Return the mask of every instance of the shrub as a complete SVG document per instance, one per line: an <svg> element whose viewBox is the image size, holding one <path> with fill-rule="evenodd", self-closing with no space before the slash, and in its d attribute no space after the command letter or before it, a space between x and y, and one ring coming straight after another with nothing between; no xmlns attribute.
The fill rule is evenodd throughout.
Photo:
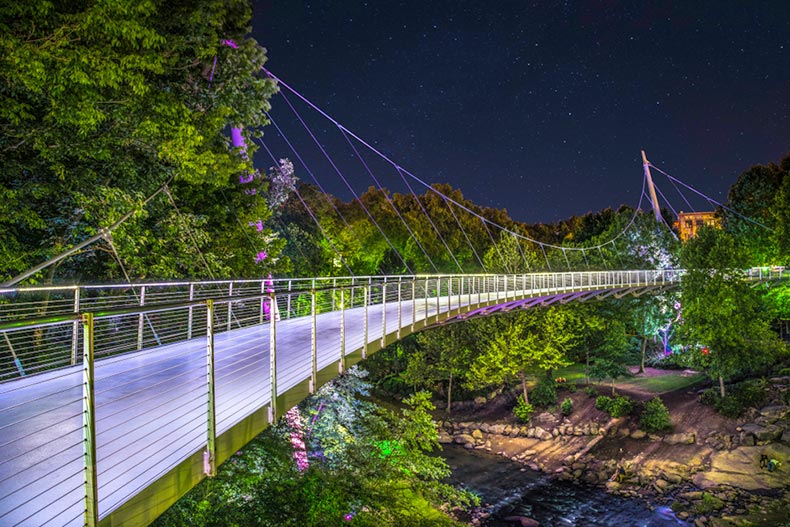
<svg viewBox="0 0 790 527"><path fill-rule="evenodd" d="M737 384L733 386L731 391L733 396L745 407L757 407L761 406L766 402L768 394L768 384L766 380L762 379L752 379Z"/></svg>
<svg viewBox="0 0 790 527"><path fill-rule="evenodd" d="M531 402L536 406L543 407L547 407L556 403L557 398L556 388L554 382L540 382L531 393Z"/></svg>
<svg viewBox="0 0 790 527"><path fill-rule="evenodd" d="M598 391L592 386L589 386L585 387L584 391L589 397L593 398L598 396Z"/></svg>
<svg viewBox="0 0 790 527"><path fill-rule="evenodd" d="M571 414L573 410L573 401L569 398L565 398L562 403L561 406L561 411L563 416L567 416Z"/></svg>
<svg viewBox="0 0 790 527"><path fill-rule="evenodd" d="M709 406L716 406L716 405L720 399L720 396L717 388L709 388L704 390L700 396L700 403Z"/></svg>
<svg viewBox="0 0 790 527"><path fill-rule="evenodd" d="M577 387L576 383L570 382L572 383L568 383L563 387L570 393L574 393L577 391Z"/></svg>
<svg viewBox="0 0 790 527"><path fill-rule="evenodd" d="M533 405L525 402L523 396L519 395L515 406L513 410L513 413L518 420L523 423L528 423L532 414L534 411Z"/></svg>
<svg viewBox="0 0 790 527"><path fill-rule="evenodd" d="M644 404L644 409L640 418L640 427L649 433L652 433L671 428L671 422L668 410L660 398L656 397Z"/></svg>
<svg viewBox="0 0 790 527"><path fill-rule="evenodd" d="M603 395L596 397L595 406L597 409L608 413L610 405L612 401L611 397Z"/></svg>
<svg viewBox="0 0 790 527"><path fill-rule="evenodd" d="M613 398L609 406L608 411L611 416L616 418L628 415L632 412L633 408L633 402L628 397L622 396L617 396Z"/></svg>
<svg viewBox="0 0 790 527"><path fill-rule="evenodd" d="M744 411L744 406L733 394L722 399L721 398L716 402L715 407L718 412L723 415L730 418L738 418Z"/></svg>

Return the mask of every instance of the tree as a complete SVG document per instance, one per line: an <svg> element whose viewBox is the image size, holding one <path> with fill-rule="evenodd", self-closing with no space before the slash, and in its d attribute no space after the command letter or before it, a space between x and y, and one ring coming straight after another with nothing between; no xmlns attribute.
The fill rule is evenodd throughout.
<svg viewBox="0 0 790 527"><path fill-rule="evenodd" d="M266 59L264 49L247 37L251 6L244 0L179 2L155 0L80 1L76 2L33 0L26 2L5 2L0 9L0 130L0 159L4 168L0 180L0 276L8 278L72 246L109 225L130 210L142 209L142 200L167 183L180 214L164 193L113 234L115 249L99 252L90 249L51 269L48 276L101 278L113 273L115 250L136 276L192 276L250 274L271 269L279 245L268 232L248 228L250 223L266 219L269 210L262 198L268 180L255 172L250 162L254 148L250 140L246 156L233 149L224 133L227 125L243 126L248 139L265 120L264 113L276 86L259 71ZM238 184L240 174L252 175L245 192ZM254 258L259 251L267 251L271 258L262 265Z"/></svg>
<svg viewBox="0 0 790 527"><path fill-rule="evenodd" d="M467 384L474 387L505 383L517 379L521 382L523 401L528 404L527 379L530 374L537 371L545 372L571 363L566 357L566 352L574 343L577 337L574 327L575 322L570 311L555 307L518 312L502 318L487 340L484 350L472 363Z"/></svg>
<svg viewBox="0 0 790 527"><path fill-rule="evenodd" d="M724 382L736 375L751 370L769 362L781 344L768 326L768 312L762 304L758 293L745 279L743 270L750 258L748 251L740 245L732 234L715 228L703 227L694 238L687 241L681 253L681 262L686 271L681 283L682 321L680 328L682 338L687 347L686 358L692 365L703 368L712 379L718 379L722 399L726 395Z"/></svg>

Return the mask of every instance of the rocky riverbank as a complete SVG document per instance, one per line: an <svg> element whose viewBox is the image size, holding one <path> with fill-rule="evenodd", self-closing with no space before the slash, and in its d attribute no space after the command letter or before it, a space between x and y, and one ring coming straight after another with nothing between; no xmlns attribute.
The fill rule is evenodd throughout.
<svg viewBox="0 0 790 527"><path fill-rule="evenodd" d="M670 393L662 396L672 416L673 431L663 434L649 434L639 428L635 417L613 419L595 408L593 397L581 392L562 394L573 400L574 412L565 418L558 412L544 412L534 416L528 425L519 424L505 410L512 406L512 394L498 394L454 405L455 418L440 421L440 441L500 454L534 470L541 471L560 479L604 487L609 493L647 500L650 504L671 506L678 516L696 527L717 527L759 525L790 526L790 407L782 403L781 392L790 390L790 377L771 379L774 400L767 406L751 410L740 420L726 419L699 403L695 392ZM772 473L759 464L762 455L782 463ZM635 399L647 400L649 394L629 393Z"/></svg>

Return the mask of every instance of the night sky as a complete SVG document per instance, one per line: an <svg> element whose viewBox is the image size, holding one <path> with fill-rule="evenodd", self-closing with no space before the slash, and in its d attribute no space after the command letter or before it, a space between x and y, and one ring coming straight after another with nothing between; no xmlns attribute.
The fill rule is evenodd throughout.
<svg viewBox="0 0 790 527"><path fill-rule="evenodd" d="M790 151L790 1L712 1L654 2L589 1L579 2L492 2L452 0L306 2L261 0L254 2L253 37L268 50L268 69L354 132L426 182L449 182L478 204L506 208L513 218L529 222L546 222L639 200L642 177L640 149L645 148L651 163L722 202L739 173L755 164L775 162ZM280 96L275 96L271 115L327 190L347 199L350 194ZM334 125L297 104L297 109L357 191L373 184ZM276 156L294 159L297 177L313 181L271 126L265 129L265 140ZM405 190L395 169L365 156L384 185L399 192ZM688 209L665 178L653 175L676 209ZM709 209L703 203L691 202L696 210Z"/></svg>

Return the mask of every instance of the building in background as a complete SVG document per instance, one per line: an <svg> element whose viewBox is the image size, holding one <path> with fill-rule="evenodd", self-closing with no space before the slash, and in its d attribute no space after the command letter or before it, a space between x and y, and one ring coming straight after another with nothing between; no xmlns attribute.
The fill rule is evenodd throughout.
<svg viewBox="0 0 790 527"><path fill-rule="evenodd" d="M717 228L721 226L721 220L717 217L715 212L686 212L680 211L675 226L679 233L681 241L685 241L695 236L698 229L704 225L712 226Z"/></svg>

